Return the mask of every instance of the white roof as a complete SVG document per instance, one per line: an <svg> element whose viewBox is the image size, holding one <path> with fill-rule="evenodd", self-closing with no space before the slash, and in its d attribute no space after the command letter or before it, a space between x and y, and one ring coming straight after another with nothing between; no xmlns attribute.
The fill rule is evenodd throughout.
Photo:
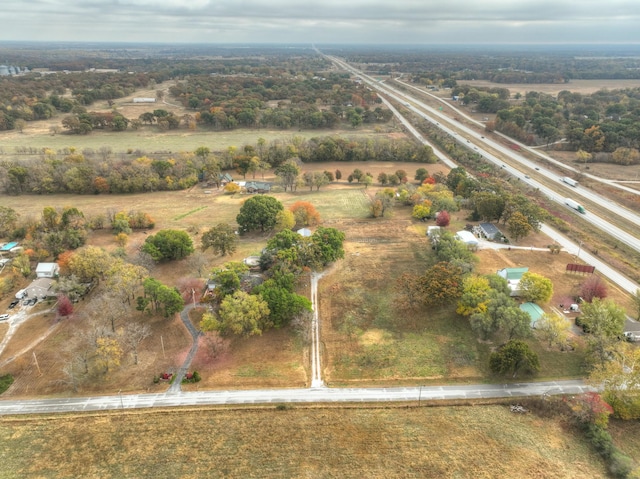
<svg viewBox="0 0 640 479"><path fill-rule="evenodd" d="M50 272L55 271L59 268L57 263L38 263L37 267L36 268L36 273L41 272Z"/></svg>
<svg viewBox="0 0 640 479"><path fill-rule="evenodd" d="M478 239L470 232L465 230L461 230L456 233L456 238L468 244L478 244Z"/></svg>

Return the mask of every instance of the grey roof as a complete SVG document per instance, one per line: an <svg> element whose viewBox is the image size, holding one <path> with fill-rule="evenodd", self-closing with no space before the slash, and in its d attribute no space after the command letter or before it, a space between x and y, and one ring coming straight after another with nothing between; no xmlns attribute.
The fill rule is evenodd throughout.
<svg viewBox="0 0 640 479"><path fill-rule="evenodd" d="M492 236L498 233L500 233L500 231L494 224L490 223L481 223L479 226L487 236Z"/></svg>

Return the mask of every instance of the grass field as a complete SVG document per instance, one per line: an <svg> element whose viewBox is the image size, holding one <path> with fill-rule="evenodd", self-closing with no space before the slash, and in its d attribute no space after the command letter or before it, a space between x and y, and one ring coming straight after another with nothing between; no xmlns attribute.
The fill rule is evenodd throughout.
<svg viewBox="0 0 640 479"><path fill-rule="evenodd" d="M31 417L0 417L0 476L4 479L21 478L183 478L308 478L497 478L607 478L599 458L571 427L561 421L541 418L533 414L513 415L506 406L410 408L359 407L354 409L314 407L277 410L273 407L258 409L219 409L144 411Z"/></svg>

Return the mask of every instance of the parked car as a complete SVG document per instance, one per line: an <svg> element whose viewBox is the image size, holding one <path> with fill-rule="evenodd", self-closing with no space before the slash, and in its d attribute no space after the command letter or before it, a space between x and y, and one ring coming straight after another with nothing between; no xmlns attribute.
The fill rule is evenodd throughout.
<svg viewBox="0 0 640 479"><path fill-rule="evenodd" d="M10 314L3 314L1 315L0 316L0 321L8 320L10 316L8 315Z"/></svg>

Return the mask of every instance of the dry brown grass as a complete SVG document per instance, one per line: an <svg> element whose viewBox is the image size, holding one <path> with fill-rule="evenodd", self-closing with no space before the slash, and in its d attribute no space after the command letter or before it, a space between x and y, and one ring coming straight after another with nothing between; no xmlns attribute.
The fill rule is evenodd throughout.
<svg viewBox="0 0 640 479"><path fill-rule="evenodd" d="M189 410L163 410L30 417L0 417L0 469L3 478L160 478L244 478L249 477L272 478L474 478L607 478L603 465L587 444L565 423L530 415L514 415L504 406L421 408L360 407L355 408L297 407L277 412L273 407L237 409L212 408Z"/></svg>

